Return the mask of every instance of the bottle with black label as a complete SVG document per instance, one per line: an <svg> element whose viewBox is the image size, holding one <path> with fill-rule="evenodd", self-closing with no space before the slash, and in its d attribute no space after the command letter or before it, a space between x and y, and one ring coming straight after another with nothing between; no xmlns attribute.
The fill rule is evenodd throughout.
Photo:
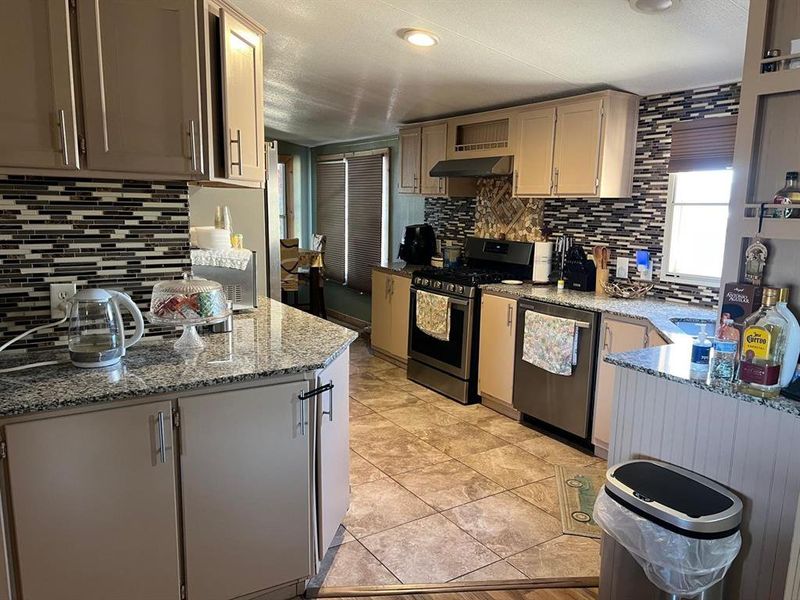
<svg viewBox="0 0 800 600"><path fill-rule="evenodd" d="M780 374L785 350L786 334L789 324L776 308L780 291L776 288L764 288L761 308L745 320L742 335L738 378L740 391L762 397L776 397L780 391Z"/></svg>

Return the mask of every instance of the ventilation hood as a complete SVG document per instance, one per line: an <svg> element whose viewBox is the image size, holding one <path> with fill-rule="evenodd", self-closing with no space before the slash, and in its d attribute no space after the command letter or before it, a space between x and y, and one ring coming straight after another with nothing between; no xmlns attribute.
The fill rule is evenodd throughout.
<svg viewBox="0 0 800 600"><path fill-rule="evenodd" d="M475 158L469 159L457 159L440 161L430 170L430 177L481 177L510 175L512 170L512 156L500 156L498 157Z"/></svg>

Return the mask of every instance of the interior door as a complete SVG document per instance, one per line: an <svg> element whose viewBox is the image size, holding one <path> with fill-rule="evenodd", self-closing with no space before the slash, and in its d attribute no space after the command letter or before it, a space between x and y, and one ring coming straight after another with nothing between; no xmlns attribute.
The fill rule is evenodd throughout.
<svg viewBox="0 0 800 600"><path fill-rule="evenodd" d="M261 35L254 31L229 11L220 8L220 19L222 34L222 64L224 121L227 139L226 150L226 167L228 178L233 179L263 182L265 169L263 155L264 132L263 113L263 52Z"/></svg>
<svg viewBox="0 0 800 600"><path fill-rule="evenodd" d="M21 595L26 600L143 600L180 599L180 580L176 463L172 449L171 402L160 402L7 425L8 463Z"/></svg>
<svg viewBox="0 0 800 600"><path fill-rule="evenodd" d="M181 398L181 468L187 596L193 600L218 600L235 598L308 577L311 565L310 485L310 427L314 426L313 412L314 400L300 400L297 394L308 389L307 383L294 382Z"/></svg>
<svg viewBox="0 0 800 600"><path fill-rule="evenodd" d="M330 546L350 504L349 468L349 349L320 373L317 384L321 386L332 383L334 388L317 399L316 483L318 560L321 560Z"/></svg>
<svg viewBox="0 0 800 600"><path fill-rule="evenodd" d="M2 18L0 22L0 54L4 57L0 64L0 79L3 83L3 98L0 113L0 166L76 170L79 165L77 144L71 40L68 0L2 1Z"/></svg>
<svg viewBox="0 0 800 600"><path fill-rule="evenodd" d="M616 367L603 361L606 355L614 353L623 352L644 348L648 343L648 326L605 318L600 336L601 350L598 356L598 362L593 431L593 443L607 449L610 438L611 420L613 409L614 385Z"/></svg>
<svg viewBox="0 0 800 600"><path fill-rule="evenodd" d="M77 0L88 168L90 169L192 176L203 172L202 133L200 129L200 99L197 3L193 0Z"/></svg>
<svg viewBox="0 0 800 600"><path fill-rule="evenodd" d="M419 193L420 187L419 175L420 167L421 133L421 129L418 127L401 129L399 135L400 163L400 178L398 189L400 193Z"/></svg>
<svg viewBox="0 0 800 600"><path fill-rule="evenodd" d="M515 158L515 175L514 196L549 196L552 192L553 164L553 157L556 122L556 110L554 106L546 109L531 110L520 113L517 117L517 130L518 134Z"/></svg>
<svg viewBox="0 0 800 600"><path fill-rule="evenodd" d="M438 162L446 159L447 141L447 123L424 126L421 131L421 153L420 194L443 195L447 193L446 186L447 180L443 178L430 176L430 171Z"/></svg>
<svg viewBox="0 0 800 600"><path fill-rule="evenodd" d="M408 340L411 278L400 276L391 276L390 292L391 310L391 339L390 352L395 356L405 361L408 356Z"/></svg>
<svg viewBox="0 0 800 600"><path fill-rule="evenodd" d="M479 393L512 405L513 389L514 362L516 323L516 300L485 294L481 298L481 307L479 349Z"/></svg>
<svg viewBox="0 0 800 600"><path fill-rule="evenodd" d="M558 105L554 157L554 193L560 196L576 197L596 195L598 188L598 184L602 115L602 99Z"/></svg>
<svg viewBox="0 0 800 600"><path fill-rule="evenodd" d="M389 353L392 346L391 339L392 311L390 293L391 275L382 271L372 270L371 312L371 343L372 347Z"/></svg>

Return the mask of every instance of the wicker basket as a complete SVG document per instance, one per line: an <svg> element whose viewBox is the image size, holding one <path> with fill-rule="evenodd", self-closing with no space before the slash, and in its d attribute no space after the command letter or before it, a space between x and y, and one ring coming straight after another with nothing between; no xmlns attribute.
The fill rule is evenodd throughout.
<svg viewBox="0 0 800 600"><path fill-rule="evenodd" d="M634 299L642 298L653 288L653 284L626 282L610 282L603 285L603 289L608 296L617 298Z"/></svg>

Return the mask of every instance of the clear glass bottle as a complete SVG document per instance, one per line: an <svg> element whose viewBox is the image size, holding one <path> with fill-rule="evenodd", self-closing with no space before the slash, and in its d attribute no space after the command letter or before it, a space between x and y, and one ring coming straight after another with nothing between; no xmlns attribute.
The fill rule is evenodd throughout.
<svg viewBox="0 0 800 600"><path fill-rule="evenodd" d="M722 322L716 334L712 347L710 363L710 378L713 383L730 384L736 375L736 364L740 339L740 334L729 314L725 313Z"/></svg>
<svg viewBox="0 0 800 600"><path fill-rule="evenodd" d="M780 391L780 374L784 355L788 322L778 311L776 307L779 297L780 290L776 288L764 288L761 308L746 319L741 344L739 369L738 374L739 388L742 392L762 397L776 397Z"/></svg>
<svg viewBox="0 0 800 600"><path fill-rule="evenodd" d="M800 186L798 183L798 172L794 171L786 172L786 178L784 187L777 192L773 199L773 204L794 205L798 205L798 208L788 208L781 211L783 218L800 218Z"/></svg>

